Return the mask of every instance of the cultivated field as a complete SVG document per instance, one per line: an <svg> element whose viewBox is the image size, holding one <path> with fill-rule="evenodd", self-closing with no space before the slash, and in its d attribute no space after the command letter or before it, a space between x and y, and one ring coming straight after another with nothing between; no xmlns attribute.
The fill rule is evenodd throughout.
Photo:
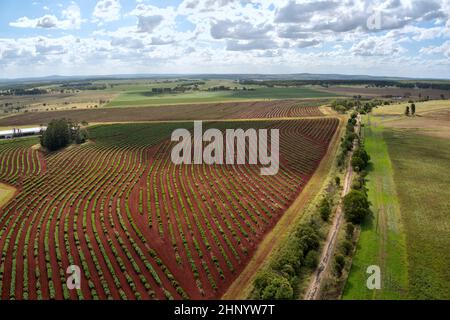
<svg viewBox="0 0 450 320"><path fill-rule="evenodd" d="M448 99L449 97L449 90L427 89L410 88L390 87L377 87L355 86L331 86L328 88L319 90L330 94L341 95L348 95L355 96L360 95L363 97L371 98L382 97L390 98L393 97L403 97L404 100L413 99L417 99L429 97L431 99L441 99L441 95Z"/></svg>
<svg viewBox="0 0 450 320"><path fill-rule="evenodd" d="M261 177L257 165L219 166L202 165L176 166L170 160L171 143L168 137L174 128L191 128L191 123L143 124L124 124L97 126L90 129L91 142L46 155L32 147L39 141L34 138L0 142L0 181L16 187L20 193L0 209L0 290L2 299L68 299L143 299L218 298L244 268L266 233L271 229L300 193L319 164L339 123L338 118L324 118L317 119L287 120L248 122L216 122L207 125L221 129L233 127L280 128L281 165L278 175ZM66 286L66 267L75 264L82 268L81 290L69 291ZM243 118L258 115L258 110L253 114L241 114Z"/></svg>
<svg viewBox="0 0 450 320"><path fill-rule="evenodd" d="M234 119L288 117L320 116L323 114L318 107L326 102L322 100L301 101L291 100L274 100L272 101L240 102L241 103L224 103L149 107L110 108L45 112L33 112L16 115L0 119L0 127L7 127L23 125L37 125L49 123L52 119L59 118L67 118L81 122L86 121L90 123L111 122L123 122L177 120L183 120Z"/></svg>
<svg viewBox="0 0 450 320"><path fill-rule="evenodd" d="M450 220L449 213L450 185L448 177L450 177L450 140L419 135L405 131L386 131L385 136L394 169L394 180L396 185L407 241L409 292L411 297L417 299L450 299L450 292L447 287L450 282L450 253L448 249L450 241Z"/></svg>
<svg viewBox="0 0 450 320"><path fill-rule="evenodd" d="M323 92L306 87L278 88L257 87L254 91L247 90L210 92L206 91L197 91L184 93L168 94L161 94L155 95L149 94L149 90L127 91L121 94L110 102L108 106L138 106L163 105L193 103L214 103L230 101L261 100L284 99L326 98L340 96L341 94Z"/></svg>

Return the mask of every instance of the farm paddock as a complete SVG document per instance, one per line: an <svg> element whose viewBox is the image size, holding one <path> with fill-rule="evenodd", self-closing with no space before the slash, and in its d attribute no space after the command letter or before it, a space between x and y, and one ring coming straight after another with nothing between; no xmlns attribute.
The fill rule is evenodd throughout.
<svg viewBox="0 0 450 320"><path fill-rule="evenodd" d="M44 154L33 147L38 141L34 138L0 142L0 181L15 186L19 194L0 209L0 290L2 299L207 299L220 297L248 262L258 244L300 193L319 164L339 124L336 118L316 119L211 123L212 127L222 129L255 127L280 129L280 171L276 176L261 177L257 165L223 166L191 165L174 166L170 160L170 133L177 127L191 128L192 123L138 124L124 124L97 126L90 129L92 143L74 147L51 154ZM77 264L82 269L81 290L73 291L66 288L66 267Z"/></svg>
<svg viewBox="0 0 450 320"><path fill-rule="evenodd" d="M190 104L144 107L110 108L56 111L42 112L31 112L13 115L4 118L0 118L0 127L6 127L26 125L37 125L49 123L52 119L59 118L68 118L80 122L85 121L92 123L125 122L148 121L183 120L205 120L228 119L265 118L284 117L307 117L322 116L319 106L327 103L327 100L276 100L245 102L201 104Z"/></svg>

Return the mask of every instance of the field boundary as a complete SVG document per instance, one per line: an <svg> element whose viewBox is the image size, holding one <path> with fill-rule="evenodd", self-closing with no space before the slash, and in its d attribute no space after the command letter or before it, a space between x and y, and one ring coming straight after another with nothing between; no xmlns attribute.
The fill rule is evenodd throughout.
<svg viewBox="0 0 450 320"><path fill-rule="evenodd" d="M344 128L344 117L340 116L335 116L340 122L333 137L328 146L327 151L313 175L299 195L276 224L273 229L269 231L259 245L253 256L245 268L222 296L222 300L237 300L246 299L250 294L253 286L253 282L257 275L257 272L270 262L270 258L283 245L297 223L304 215L302 214L309 204L322 187L325 180L324 178L330 171L339 147L338 142Z"/></svg>

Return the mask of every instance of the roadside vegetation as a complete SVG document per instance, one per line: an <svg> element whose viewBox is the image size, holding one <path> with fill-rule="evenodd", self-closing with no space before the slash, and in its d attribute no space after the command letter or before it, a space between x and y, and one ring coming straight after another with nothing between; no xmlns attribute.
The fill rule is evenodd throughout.
<svg viewBox="0 0 450 320"><path fill-rule="evenodd" d="M449 299L447 284L450 280L450 258L447 248L450 242L448 226L449 222L446 206L450 197L448 183L450 156L450 141L444 133L442 138L435 137L445 129L448 101L428 101L428 102L401 104L375 109L373 115L366 119L365 140L366 149L373 161L368 167L366 179L369 199L373 216L362 223L357 248L343 296L344 299ZM365 283L367 279L366 268L371 265L379 265L382 273L382 284L380 290L368 290Z"/></svg>

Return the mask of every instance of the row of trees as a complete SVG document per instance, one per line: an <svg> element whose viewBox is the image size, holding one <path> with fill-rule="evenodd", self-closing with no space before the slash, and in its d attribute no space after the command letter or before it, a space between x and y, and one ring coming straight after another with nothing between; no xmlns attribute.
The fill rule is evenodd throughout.
<svg viewBox="0 0 450 320"><path fill-rule="evenodd" d="M406 88L413 89L425 89L446 90L450 90L450 83L446 82L442 82L438 83L434 82L407 82L391 80L381 80L376 79L372 80L362 80L353 79L345 80L341 79L329 80L269 80L262 81L258 80L251 80L241 79L238 83L249 85L264 85L268 87L281 86L291 87L294 86L319 85L324 87L340 85L347 85L351 86L356 85L364 85L370 87L375 87L379 88L388 87Z"/></svg>
<svg viewBox="0 0 450 320"><path fill-rule="evenodd" d="M346 131L343 138L341 140L340 152L337 158L338 164L338 166L342 168L345 163L345 160L349 151L352 150L353 146L353 142L357 137L356 133L355 132L355 126L357 122L356 117L357 119L357 114L355 111L351 116L347 123L346 127Z"/></svg>
<svg viewBox="0 0 450 320"><path fill-rule="evenodd" d="M318 262L320 241L322 236L320 232L320 225L314 220L310 220L310 222L299 227L290 240L287 248L281 253L277 260L273 263L269 269L259 274L254 283L255 288L254 297L257 299L269 300L278 299L294 299L294 288L297 284L303 268L305 267L310 270L316 267Z"/></svg>

